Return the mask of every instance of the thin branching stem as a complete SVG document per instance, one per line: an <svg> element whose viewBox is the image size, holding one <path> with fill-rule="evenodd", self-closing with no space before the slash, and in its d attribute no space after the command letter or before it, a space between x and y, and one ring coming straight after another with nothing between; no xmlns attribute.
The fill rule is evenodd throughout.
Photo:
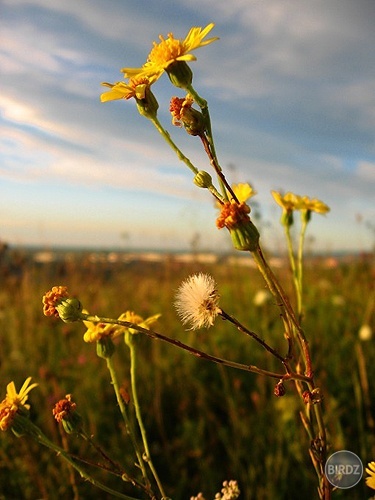
<svg viewBox="0 0 375 500"><path fill-rule="evenodd" d="M150 484L142 455L135 437L134 429L133 431L127 412L125 404L121 396L119 384L117 378L116 372L112 361L112 357L107 357L106 360L108 369L110 374L111 380L115 393L118 405L125 424L126 431L129 436L131 441L138 460L138 464L140 468L147 487L148 489L150 486Z"/></svg>
<svg viewBox="0 0 375 500"><path fill-rule="evenodd" d="M137 359L138 361L137 352L136 339L134 338L134 334L130 333L129 330L125 334L125 341L129 348L130 352L130 360L131 364L130 369L132 393L134 406L137 420L140 431L141 432L142 440L146 456L144 459L150 468L163 499L167 497L162 484L152 460L147 437L146 429L144 425L138 396L137 383Z"/></svg>
<svg viewBox="0 0 375 500"><path fill-rule="evenodd" d="M34 424L27 418L17 414L17 427L22 426L23 431L35 439L40 444L50 449L63 458L68 463L86 480L98 488L118 498L125 500L140 500L126 495L125 495L108 487L95 479L78 463L62 448L58 446L47 438L41 430L41 429Z"/></svg>
<svg viewBox="0 0 375 500"><path fill-rule="evenodd" d="M220 310L219 315L224 319L229 321L236 326L238 330L248 335L261 345L265 349L278 359L285 367L285 359L274 349L270 346L254 332L248 329L243 325L236 319L221 309Z"/></svg>
<svg viewBox="0 0 375 500"><path fill-rule="evenodd" d="M295 373L288 373L286 374L268 371L253 365L244 364L235 362L214 356L183 343L180 341L166 336L152 330L146 329L136 324L130 322L117 319L102 317L95 315L81 313L82 320L89 321L95 323L102 323L115 324L129 328L135 329L139 332L144 334L151 338L163 341L174 346L184 350L197 357L202 359L233 368L266 376L277 379L292 380L299 380L307 383L311 381L311 379L303 374Z"/></svg>

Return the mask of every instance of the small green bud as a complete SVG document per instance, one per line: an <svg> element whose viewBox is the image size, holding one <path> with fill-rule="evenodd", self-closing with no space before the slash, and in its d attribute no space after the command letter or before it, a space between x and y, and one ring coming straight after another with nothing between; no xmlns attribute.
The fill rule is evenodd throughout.
<svg viewBox="0 0 375 500"><path fill-rule="evenodd" d="M27 408L21 405L15 413L14 412L13 420L11 424L11 429L14 435L18 438L28 434L29 412Z"/></svg>
<svg viewBox="0 0 375 500"><path fill-rule="evenodd" d="M97 341L97 356L105 359L109 358L114 354L115 350L115 346L110 337L106 336Z"/></svg>
<svg viewBox="0 0 375 500"><path fill-rule="evenodd" d="M148 86L145 91L145 96L143 99L135 98L138 110L141 115L147 118L152 119L156 118L159 106L158 102L156 98Z"/></svg>
<svg viewBox="0 0 375 500"><path fill-rule="evenodd" d="M205 133L206 129L206 123L202 113L195 109L191 107L186 107L181 114L181 121L186 131L189 135L196 136L201 136Z"/></svg>
<svg viewBox="0 0 375 500"><path fill-rule="evenodd" d="M211 175L207 172L202 170L200 170L195 176L193 180L194 184L201 188L210 188L212 185L212 179Z"/></svg>
<svg viewBox="0 0 375 500"><path fill-rule="evenodd" d="M78 412L74 410L69 413L69 415L61 420L64 429L67 434L72 434L81 432L83 423L83 420L81 416Z"/></svg>
<svg viewBox="0 0 375 500"><path fill-rule="evenodd" d="M290 227L292 226L294 222L293 211L291 210L283 210L282 215L280 221L282 225L286 227Z"/></svg>
<svg viewBox="0 0 375 500"><path fill-rule="evenodd" d="M82 304L78 299L74 298L62 298L60 303L56 305L56 309L58 312L60 319L67 323L77 321L81 319Z"/></svg>
<svg viewBox="0 0 375 500"><path fill-rule="evenodd" d="M255 251L258 247L260 235L255 225L250 221L246 221L244 222L240 222L237 226L233 228L229 228L230 233L233 245L237 250L242 251Z"/></svg>
<svg viewBox="0 0 375 500"><path fill-rule="evenodd" d="M193 78L193 74L188 64L184 61L176 61L170 64L166 70L170 80L173 85L179 88L187 89L191 85Z"/></svg>
<svg viewBox="0 0 375 500"><path fill-rule="evenodd" d="M301 212L301 218L302 222L306 224L310 222L311 218L311 210L307 209L302 209Z"/></svg>

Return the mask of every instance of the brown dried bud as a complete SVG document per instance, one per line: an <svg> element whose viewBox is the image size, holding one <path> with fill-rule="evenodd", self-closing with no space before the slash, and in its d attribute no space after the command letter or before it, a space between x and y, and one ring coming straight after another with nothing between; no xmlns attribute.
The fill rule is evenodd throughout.
<svg viewBox="0 0 375 500"><path fill-rule="evenodd" d="M276 385L274 389L274 395L277 397L281 397L285 395L286 391L285 387L282 380L280 380Z"/></svg>

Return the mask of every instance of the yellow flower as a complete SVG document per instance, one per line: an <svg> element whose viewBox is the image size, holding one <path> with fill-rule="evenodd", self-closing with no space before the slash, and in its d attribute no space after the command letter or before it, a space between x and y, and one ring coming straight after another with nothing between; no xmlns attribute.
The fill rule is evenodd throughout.
<svg viewBox="0 0 375 500"><path fill-rule="evenodd" d="M301 198L300 196L293 193L289 192L284 195L283 195L279 192L275 191L271 191L273 197L278 205L282 207L284 212L290 213L294 210L297 210L299 207Z"/></svg>
<svg viewBox="0 0 375 500"><path fill-rule="evenodd" d="M87 328L83 338L85 342L90 343L97 342L108 337L113 339L123 334L128 330L132 333L137 333L136 330L115 324L97 323L89 321L83 321ZM143 328L148 329L155 324L157 319L162 315L158 314L150 317L145 320L141 317L130 311L127 311L119 316L118 320L130 322L140 326Z"/></svg>
<svg viewBox="0 0 375 500"><path fill-rule="evenodd" d="M144 320L142 317L136 314L132 311L127 311L119 316L119 320L126 321L134 324L146 329L150 329L152 327L156 324L158 319L160 318L161 314L157 314L150 317ZM129 332L133 334L138 333L137 329L128 328Z"/></svg>
<svg viewBox="0 0 375 500"><path fill-rule="evenodd" d="M145 98L146 92L147 90L156 79L157 78L149 78L145 76L141 76L143 77L130 78L128 83L122 82L118 82L114 84L103 82L102 85L110 88L111 90L101 94L101 102L107 102L112 100L123 99L127 100L133 97L140 100Z"/></svg>
<svg viewBox="0 0 375 500"><path fill-rule="evenodd" d="M28 398L28 393L39 384L35 383L29 385L32 377L28 377L25 381L21 388L19 393L17 393L14 382L10 382L7 386L7 392L5 400L9 405L17 407L24 406L29 410L29 405L25 404Z"/></svg>
<svg viewBox="0 0 375 500"><path fill-rule="evenodd" d="M368 462L368 467L365 469L368 475L370 476L366 477L366 485L371 488L375 490L375 462L373 461L369 463Z"/></svg>
<svg viewBox="0 0 375 500"><path fill-rule="evenodd" d="M237 198L240 203L245 202L249 199L257 194L257 193L249 183L240 183L238 184L232 185L232 187L233 191Z"/></svg>
<svg viewBox="0 0 375 500"><path fill-rule="evenodd" d="M166 39L160 34L160 43L153 42L153 47L148 56L147 61L141 68L122 68L125 77L132 77L136 75L141 76L150 76L155 75L158 79L164 71L171 65L176 62L196 61L196 57L189 52L204 46L216 41L218 37L203 40L206 36L214 27L214 23L210 23L203 29L200 27L192 27L184 40L175 39L173 33L169 33Z"/></svg>
<svg viewBox="0 0 375 500"><path fill-rule="evenodd" d="M88 343L98 342L102 339L107 337L114 338L120 335L125 332L125 328L118 325L102 323L99 322L97 323L89 321L83 321L83 322L87 328L87 330L84 334L83 340Z"/></svg>
<svg viewBox="0 0 375 500"><path fill-rule="evenodd" d="M293 214L294 210L298 210L300 205L301 197L293 193L289 192L283 195L279 192L275 191L271 191L273 197L278 205L282 206L281 224L288 228L293 224Z"/></svg>
<svg viewBox="0 0 375 500"><path fill-rule="evenodd" d="M299 207L297 207L301 210L306 210L312 212L312 211L317 213L324 214L330 211L330 209L326 204L321 201L317 199L311 199L307 196L303 196L300 200Z"/></svg>
<svg viewBox="0 0 375 500"><path fill-rule="evenodd" d="M21 406L28 410L31 407L25 402L27 401L29 392L39 384L34 383L30 385L31 377L28 377L22 386L19 393L17 393L14 382L10 382L7 386L7 393L5 398L0 404L0 430L5 431L12 425L15 415Z"/></svg>
<svg viewBox="0 0 375 500"><path fill-rule="evenodd" d="M244 203L249 199L256 195L257 193L249 183L237 183L239 184L234 184L231 186L233 191L239 202L239 204ZM222 205L223 204L218 201L216 203L216 207L220 209L221 210L222 209Z"/></svg>

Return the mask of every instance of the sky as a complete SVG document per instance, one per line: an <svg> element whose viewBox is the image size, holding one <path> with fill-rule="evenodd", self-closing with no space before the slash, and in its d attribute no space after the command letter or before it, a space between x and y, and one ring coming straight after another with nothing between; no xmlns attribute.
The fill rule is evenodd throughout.
<svg viewBox="0 0 375 500"><path fill-rule="evenodd" d="M191 27L216 23L209 37L216 36L221 39L194 52L197 60L190 63L195 89L208 101L218 157L229 183L250 182L258 194L250 201L261 215L260 224L262 246L274 251L284 248L283 233L279 221L281 211L272 198L271 190L288 191L322 200L332 209L327 215L314 214L307 233L312 251L370 251L375 241L375 2L371 0L203 0L65 0L57 3L49 0L1 0L0 11L0 239L12 245L39 245L46 248L58 245L129 249L150 248L171 250L191 248L194 242L200 250L230 250L229 235L215 228L216 209L209 192L193 185L191 172L175 155L149 121L138 114L134 100L100 103L101 83L122 80L121 67L141 67L158 35L172 33L183 40ZM211 170L199 139L172 125L168 103L172 96L184 97L183 91L172 86L165 74L152 86L160 106L157 116L185 154L200 169Z"/></svg>

